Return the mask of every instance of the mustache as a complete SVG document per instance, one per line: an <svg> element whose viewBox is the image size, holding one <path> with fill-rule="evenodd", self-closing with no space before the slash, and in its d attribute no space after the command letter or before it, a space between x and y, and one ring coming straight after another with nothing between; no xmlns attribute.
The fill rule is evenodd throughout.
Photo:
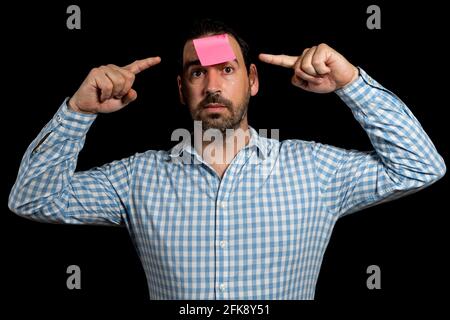
<svg viewBox="0 0 450 320"><path fill-rule="evenodd" d="M204 99L200 102L198 106L202 108L206 107L207 105L212 103L219 104L220 104L228 108L229 108L232 106L232 102L229 100L223 97L219 94L213 94L209 95Z"/></svg>

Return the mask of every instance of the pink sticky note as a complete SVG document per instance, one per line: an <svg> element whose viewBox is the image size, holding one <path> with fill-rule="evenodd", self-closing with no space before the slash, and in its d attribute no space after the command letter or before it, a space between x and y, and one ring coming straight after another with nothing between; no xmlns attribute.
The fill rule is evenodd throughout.
<svg viewBox="0 0 450 320"><path fill-rule="evenodd" d="M202 66L206 66L223 63L229 61L236 59L235 55L231 47L227 34L222 34L196 39L193 40L194 46L199 59Z"/></svg>

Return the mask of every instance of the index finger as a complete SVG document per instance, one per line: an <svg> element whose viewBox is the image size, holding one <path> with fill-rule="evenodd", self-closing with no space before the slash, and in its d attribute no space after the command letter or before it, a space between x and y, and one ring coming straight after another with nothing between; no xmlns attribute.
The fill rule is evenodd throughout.
<svg viewBox="0 0 450 320"><path fill-rule="evenodd" d="M284 67L289 68L293 68L299 57L295 56L282 55L262 54L260 54L259 57L260 60L267 63Z"/></svg>
<svg viewBox="0 0 450 320"><path fill-rule="evenodd" d="M147 69L152 66L153 66L161 62L161 58L159 57L150 57L148 58L134 61L134 62L128 65L123 67L125 69L135 74L137 74Z"/></svg>

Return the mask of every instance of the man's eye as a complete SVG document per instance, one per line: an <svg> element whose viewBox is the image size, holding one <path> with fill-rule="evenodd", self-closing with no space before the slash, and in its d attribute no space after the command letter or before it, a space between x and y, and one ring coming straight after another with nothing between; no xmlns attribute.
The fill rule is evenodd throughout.
<svg viewBox="0 0 450 320"><path fill-rule="evenodd" d="M201 70L194 70L194 72L193 70L191 74L192 76L192 77L196 78L200 77L203 73L203 71Z"/></svg>
<svg viewBox="0 0 450 320"><path fill-rule="evenodd" d="M232 68L234 67L228 66L224 68L223 71L227 74L228 74L232 73L234 69Z"/></svg>

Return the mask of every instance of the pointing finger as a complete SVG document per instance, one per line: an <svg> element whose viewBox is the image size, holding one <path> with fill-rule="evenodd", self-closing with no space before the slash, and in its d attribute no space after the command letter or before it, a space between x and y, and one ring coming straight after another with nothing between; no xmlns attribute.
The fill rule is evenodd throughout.
<svg viewBox="0 0 450 320"><path fill-rule="evenodd" d="M144 59L140 60L137 60L130 64L124 67L123 68L135 74L137 74L161 62L161 58L159 57L152 57Z"/></svg>
<svg viewBox="0 0 450 320"><path fill-rule="evenodd" d="M259 57L260 60L267 63L284 67L289 68L293 68L296 62L299 57L295 56L282 55L262 54L260 54Z"/></svg>

